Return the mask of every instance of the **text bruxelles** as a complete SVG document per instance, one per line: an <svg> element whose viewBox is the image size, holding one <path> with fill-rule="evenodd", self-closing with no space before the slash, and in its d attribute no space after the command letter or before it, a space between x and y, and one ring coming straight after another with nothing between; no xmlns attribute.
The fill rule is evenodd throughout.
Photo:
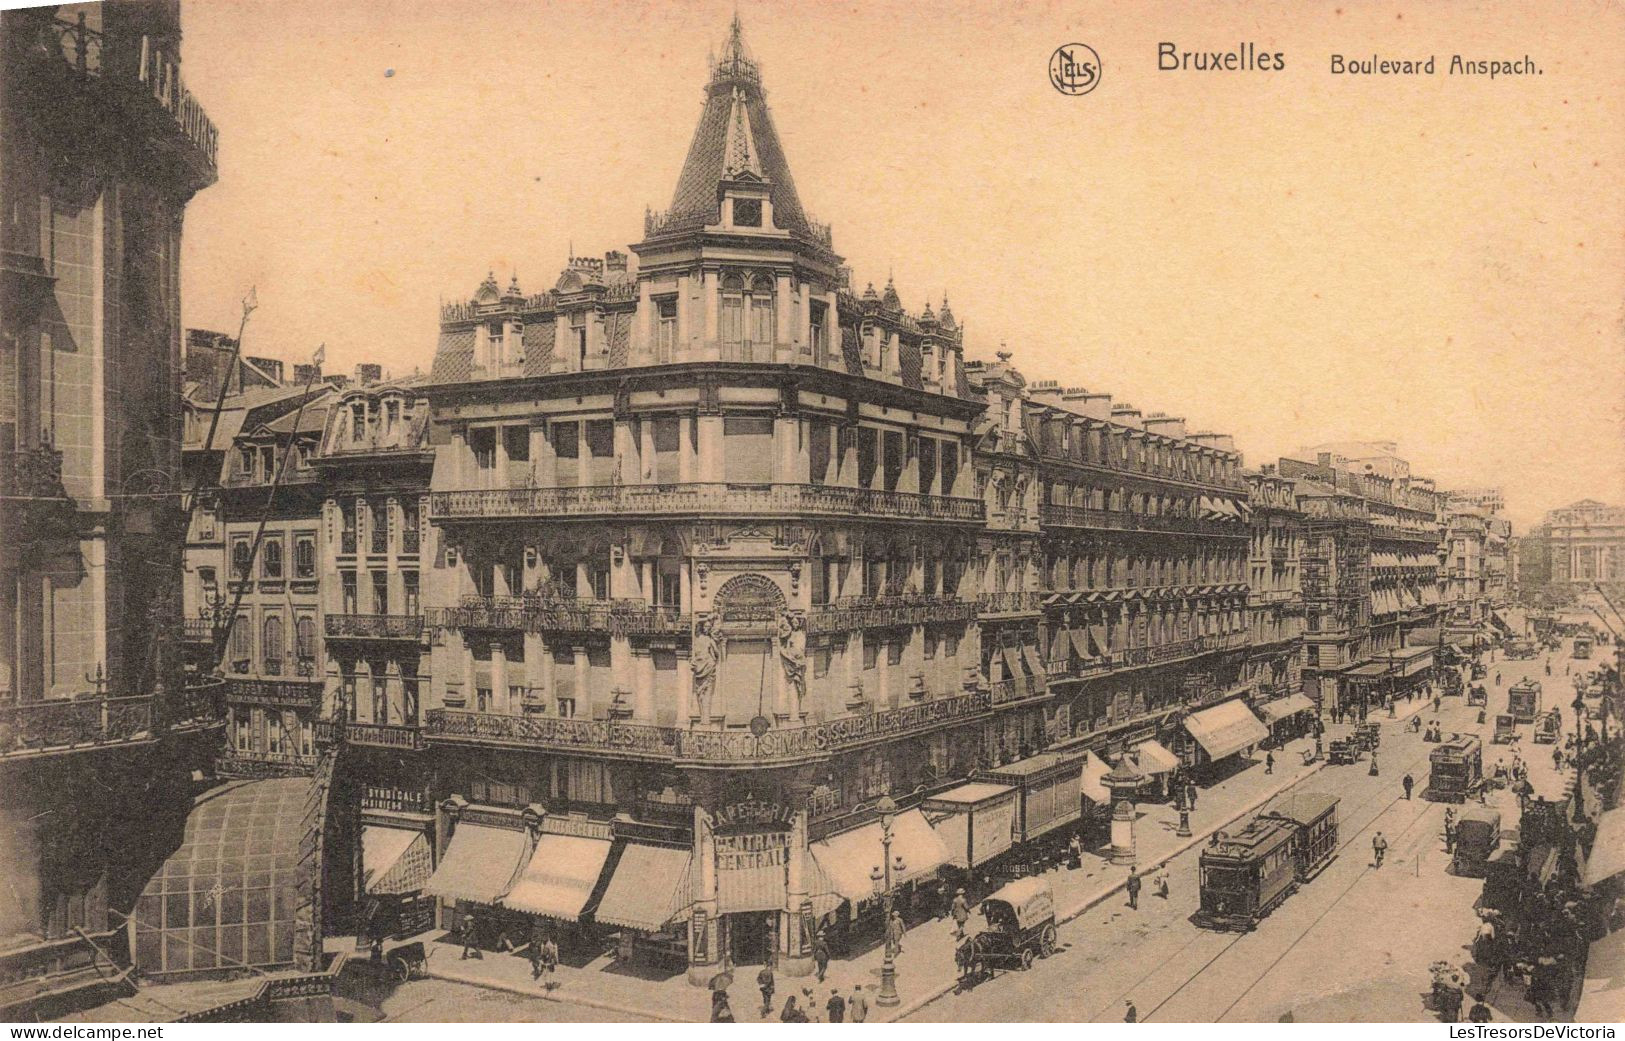
<svg viewBox="0 0 1625 1041"><path fill-rule="evenodd" d="M1285 69L1284 52L1262 52L1255 43L1240 43L1233 51L1180 51L1174 43L1163 42L1158 45L1158 71L1277 71Z"/></svg>

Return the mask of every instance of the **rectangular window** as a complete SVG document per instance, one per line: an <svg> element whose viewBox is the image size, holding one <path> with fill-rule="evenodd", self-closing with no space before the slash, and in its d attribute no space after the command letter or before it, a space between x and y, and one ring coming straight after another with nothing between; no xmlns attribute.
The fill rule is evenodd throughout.
<svg viewBox="0 0 1625 1041"><path fill-rule="evenodd" d="M676 349L677 331L677 316L678 302L675 296L658 297L654 302L656 310L656 363L667 363L672 361Z"/></svg>
<svg viewBox="0 0 1625 1041"><path fill-rule="evenodd" d="M373 612L377 614L389 614L388 572L371 572L371 579Z"/></svg>
<svg viewBox="0 0 1625 1041"><path fill-rule="evenodd" d="M773 418L768 416L733 416L724 418L724 479L730 484L766 484L772 482L773 456Z"/></svg>
<svg viewBox="0 0 1625 1041"><path fill-rule="evenodd" d="M571 315L570 322L572 343L575 349L578 369L584 369L588 351L588 332L585 312L577 312Z"/></svg>
<svg viewBox="0 0 1625 1041"><path fill-rule="evenodd" d="M510 463L519 462L528 462L530 458L529 446L529 430L527 426L519 425L506 426L502 429L505 452Z"/></svg>
<svg viewBox="0 0 1625 1041"><path fill-rule="evenodd" d="M811 563L811 597L813 605L827 605L830 600L830 590L829 575L832 563L828 558L816 558Z"/></svg>
<svg viewBox="0 0 1625 1041"><path fill-rule="evenodd" d="M316 545L314 536L298 536L295 545L295 577L303 579L315 578L316 573Z"/></svg>
<svg viewBox="0 0 1625 1041"><path fill-rule="evenodd" d="M416 554L420 548L420 516L417 501L408 499L401 503L402 514L401 549L403 553Z"/></svg>
<svg viewBox="0 0 1625 1041"><path fill-rule="evenodd" d="M893 638L887 641L887 660L889 666L896 666L901 664L902 655L904 643L901 638Z"/></svg>
<svg viewBox="0 0 1625 1041"><path fill-rule="evenodd" d="M470 448L474 457L476 468L482 471L492 470L495 466L495 430L488 428L470 430L468 437Z"/></svg>
<svg viewBox="0 0 1625 1041"><path fill-rule="evenodd" d="M610 566L608 561L593 560L586 565L586 575L590 590L591 597L598 600L608 600L610 596Z"/></svg>
<svg viewBox="0 0 1625 1041"><path fill-rule="evenodd" d="M579 423L575 421L553 423L550 432L550 437L556 459L555 482L560 487L574 487L579 484L580 476L578 460L580 455L580 440Z"/></svg>
<svg viewBox="0 0 1625 1041"><path fill-rule="evenodd" d="M810 318L809 339L809 349L815 360L815 364L823 364L828 355L827 307L824 303L812 302L809 307Z"/></svg>
<svg viewBox="0 0 1625 1041"><path fill-rule="evenodd" d="M264 543L261 550L261 559L262 577L266 579L279 579L283 577L283 544L280 538L267 538Z"/></svg>
<svg viewBox="0 0 1625 1041"><path fill-rule="evenodd" d="M831 443L832 427L827 423L815 420L810 422L808 432L809 473L810 484L819 485L825 484L831 456Z"/></svg>
<svg viewBox="0 0 1625 1041"><path fill-rule="evenodd" d="M365 439L366 427L366 405L360 401L351 405L351 442L360 442Z"/></svg>
<svg viewBox="0 0 1625 1041"><path fill-rule="evenodd" d="M662 417L654 420L652 436L655 455L653 474L656 484L676 484L680 479L680 419L673 417Z"/></svg>
<svg viewBox="0 0 1625 1041"><path fill-rule="evenodd" d="M887 491L896 490L904 465L904 438L900 432L888 431L884 435L884 458L883 462L884 486Z"/></svg>
<svg viewBox="0 0 1625 1041"><path fill-rule="evenodd" d="M869 670L876 669L880 645L878 638L866 634L863 640L863 670Z"/></svg>
<svg viewBox="0 0 1625 1041"><path fill-rule="evenodd" d="M357 577L355 572L351 571L340 572L342 613L347 614L357 614Z"/></svg>
<svg viewBox="0 0 1625 1041"><path fill-rule="evenodd" d="M414 571L402 572L403 598L403 609L405 614L409 616L417 616L420 612L420 597L419 574Z"/></svg>
<svg viewBox="0 0 1625 1041"><path fill-rule="evenodd" d="M923 651L923 658L926 660L934 660L936 656L939 639L935 633L927 631L924 636Z"/></svg>
<svg viewBox="0 0 1625 1041"><path fill-rule="evenodd" d="M822 642L812 647L811 654L813 662L813 672L814 678L822 678L828 675L832 659L832 650L828 642Z"/></svg>
<svg viewBox="0 0 1625 1041"><path fill-rule="evenodd" d="M613 484L617 473L617 461L615 455L615 436L614 421L606 419L585 422L585 439L589 456L589 480L594 485L601 486Z"/></svg>
<svg viewBox="0 0 1625 1041"><path fill-rule="evenodd" d="M879 432L871 428L860 427L857 432L858 487L871 488L878 463Z"/></svg>
<svg viewBox="0 0 1625 1041"><path fill-rule="evenodd" d="M941 474L939 495L953 495L958 472L959 455L957 442L941 442L939 446L939 467Z"/></svg>
<svg viewBox="0 0 1625 1041"><path fill-rule="evenodd" d="M943 652L946 657L952 658L957 656L959 639L958 633L954 632L949 632L944 634L943 643Z"/></svg>
<svg viewBox="0 0 1625 1041"><path fill-rule="evenodd" d="M923 494L937 494L934 485L936 474L939 442L932 438L920 438L918 443L919 447L919 491Z"/></svg>

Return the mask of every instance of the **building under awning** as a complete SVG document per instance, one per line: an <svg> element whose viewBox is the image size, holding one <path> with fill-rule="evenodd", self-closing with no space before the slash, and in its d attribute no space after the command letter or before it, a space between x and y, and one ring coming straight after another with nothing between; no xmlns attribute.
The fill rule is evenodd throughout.
<svg viewBox="0 0 1625 1041"><path fill-rule="evenodd" d="M921 807L928 821L941 838L949 855L946 863L959 868L975 867L1008 850L1013 842L1019 795L1013 786L971 781L925 800Z"/></svg>
<svg viewBox="0 0 1625 1041"><path fill-rule="evenodd" d="M501 828L459 822L435 872L423 885L423 895L494 905L506 894L526 862L531 844L527 831L522 828Z"/></svg>
<svg viewBox="0 0 1625 1041"><path fill-rule="evenodd" d="M369 825L362 827L362 854L363 888L366 893L377 895L402 895L420 891L433 872L433 857L429 838L423 830Z"/></svg>
<svg viewBox="0 0 1625 1041"><path fill-rule="evenodd" d="M810 844L811 853L838 893L855 904L876 896L870 874L873 868L881 866L884 855L881 823L877 820ZM905 868L901 875L893 874L894 885L932 876L949 859L950 853L919 808L900 812L892 821L891 852L894 857L902 856Z"/></svg>
<svg viewBox="0 0 1625 1041"><path fill-rule="evenodd" d="M1304 694L1294 693L1256 706L1265 721L1272 724L1303 712L1315 712L1316 705Z"/></svg>
<svg viewBox="0 0 1625 1041"><path fill-rule="evenodd" d="M1174 772L1181 766L1180 759L1156 740L1147 740L1136 745L1134 751L1136 762L1141 772L1151 776Z"/></svg>
<svg viewBox="0 0 1625 1041"><path fill-rule="evenodd" d="M1101 781L1111 770L1111 766L1092 751L1086 752L1081 774L1080 794L1092 803L1101 806L1111 806L1111 793Z"/></svg>
<svg viewBox="0 0 1625 1041"><path fill-rule="evenodd" d="M1184 719L1184 727L1213 761L1237 753L1262 741L1269 736L1268 730L1243 700L1237 699L1192 713Z"/></svg>
<svg viewBox="0 0 1625 1041"><path fill-rule="evenodd" d="M539 839L526 866L507 894L500 899L502 905L513 910L574 922L579 919L598 883L611 847L610 840L589 837L543 834Z"/></svg>
<svg viewBox="0 0 1625 1041"><path fill-rule="evenodd" d="M1016 831L1018 841L1027 841L1081 817L1081 776L1082 754L1075 751L1042 753L985 772L986 780L1015 786L1020 794Z"/></svg>
<svg viewBox="0 0 1625 1041"><path fill-rule="evenodd" d="M628 842L623 848L594 914L597 923L658 933L670 922L687 912L693 903L692 880L692 850Z"/></svg>

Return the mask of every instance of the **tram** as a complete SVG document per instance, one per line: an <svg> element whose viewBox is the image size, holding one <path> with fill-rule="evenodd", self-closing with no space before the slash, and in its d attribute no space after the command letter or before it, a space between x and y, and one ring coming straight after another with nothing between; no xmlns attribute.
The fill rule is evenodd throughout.
<svg viewBox="0 0 1625 1041"><path fill-rule="evenodd" d="M1482 781L1482 751L1480 738L1472 735L1453 734L1430 753L1430 771L1428 787L1424 795L1432 801L1462 803Z"/></svg>
<svg viewBox="0 0 1625 1041"><path fill-rule="evenodd" d="M1300 885L1317 875L1334 858L1337 848L1337 796L1304 792L1285 797L1234 835L1218 832L1200 855L1200 906L1196 921L1207 927L1220 930L1249 930Z"/></svg>
<svg viewBox="0 0 1625 1041"><path fill-rule="evenodd" d="M1508 712L1517 723L1533 723L1541 713L1542 687L1538 681L1525 680L1512 686L1508 693Z"/></svg>

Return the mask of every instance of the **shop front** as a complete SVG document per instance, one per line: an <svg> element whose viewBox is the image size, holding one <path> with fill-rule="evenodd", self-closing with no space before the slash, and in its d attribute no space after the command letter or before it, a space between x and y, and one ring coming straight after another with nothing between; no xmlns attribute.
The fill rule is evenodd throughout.
<svg viewBox="0 0 1625 1041"><path fill-rule="evenodd" d="M1019 797L1018 789L1007 785L981 782L970 782L938 794L924 801L921 808L931 826L940 837L947 852L946 866L966 872L991 860L1010 849L1014 841Z"/></svg>
<svg viewBox="0 0 1625 1041"><path fill-rule="evenodd" d="M500 903L528 863L535 844L534 814L491 807L474 807L455 797L442 804L442 827L445 833L439 865L421 888L424 896L441 900L440 927L459 933L470 913L476 918L476 942L482 947L497 947L503 935L515 935L529 926L522 917Z"/></svg>
<svg viewBox="0 0 1625 1041"><path fill-rule="evenodd" d="M1269 728L1272 743L1278 746L1292 739L1309 733L1313 726L1316 711L1314 703L1303 694L1293 693L1254 706Z"/></svg>
<svg viewBox="0 0 1625 1041"><path fill-rule="evenodd" d="M984 775L988 781L1011 786L1017 790L1018 796L1015 832L1016 842L1031 842L1078 820L1082 813L1081 777L1085 753L1081 750L1042 753L989 771Z"/></svg>
<svg viewBox="0 0 1625 1041"><path fill-rule="evenodd" d="M1268 738L1269 731L1248 706L1246 700L1239 698L1190 713L1183 721L1185 729L1197 745L1197 766L1211 764L1251 749Z"/></svg>
<svg viewBox="0 0 1625 1041"><path fill-rule="evenodd" d="M434 870L432 844L429 833L424 827L400 827L364 824L362 828L362 884L363 904L358 934L364 938L410 935L434 927L434 901L421 893Z"/></svg>
<svg viewBox="0 0 1625 1041"><path fill-rule="evenodd" d="M499 901L502 907L523 916L526 926L523 937L513 940L516 946L527 941L536 918L547 919L545 930L563 950L587 951L596 947L596 934L581 924L593 908L611 847L609 823L547 816L540 821L541 832L522 871Z"/></svg>
<svg viewBox="0 0 1625 1041"><path fill-rule="evenodd" d="M1138 770L1157 784L1160 798L1169 798L1172 781L1182 767L1180 759L1160 742L1153 739L1149 739L1135 743L1132 752Z"/></svg>
<svg viewBox="0 0 1625 1041"><path fill-rule="evenodd" d="M833 911L822 919L830 927L832 946L848 952L863 938L878 937L883 927L883 889L887 874L885 866L888 850L891 860L890 878L895 906L912 907L918 884L934 879L953 854L920 808L899 811L891 820L889 829L877 819L840 833L828 835L810 845L811 860L830 891L828 899Z"/></svg>
<svg viewBox="0 0 1625 1041"><path fill-rule="evenodd" d="M611 851L608 882L594 912L594 920L602 926L618 929L617 958L625 964L644 959L663 967L687 965L687 917L693 905L693 853L691 848L636 842L618 842L618 850Z"/></svg>

